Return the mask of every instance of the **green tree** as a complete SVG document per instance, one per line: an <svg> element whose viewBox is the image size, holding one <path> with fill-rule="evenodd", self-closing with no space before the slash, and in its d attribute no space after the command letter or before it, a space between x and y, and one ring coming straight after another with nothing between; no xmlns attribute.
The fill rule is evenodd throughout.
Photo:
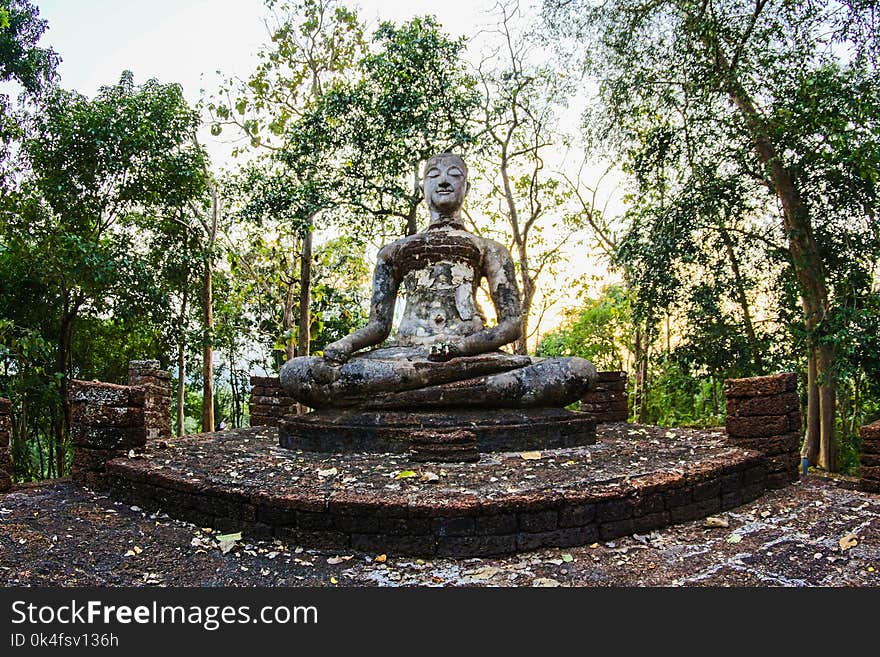
<svg viewBox="0 0 880 657"><path fill-rule="evenodd" d="M131 73L125 72L118 84L102 88L94 99L58 89L45 96L31 131L22 143L21 154L27 161L28 173L13 196L16 211L7 213L6 248L4 255L14 262L25 263L24 279L40 291L43 316L52 328L41 325L41 334L54 343L54 371L59 377L61 411L54 428L59 474L64 470L62 459L69 416L66 385L74 372L74 334L80 320L140 309L147 300L140 293L148 283L146 256L137 235L160 211L184 205L187 198L200 196L204 189L204 153L191 145L190 136L199 122L196 114L187 106L179 85L162 85L153 79L136 88ZM17 295L30 292L26 289L4 289L6 308L14 309Z"/></svg>
<svg viewBox="0 0 880 657"><path fill-rule="evenodd" d="M55 70L61 58L51 49L38 46L38 42L47 26L47 22L39 17L39 10L27 0L0 0L0 82L13 82L20 86L26 97L33 98L51 86L55 79ZM12 143L21 140L23 115L14 111L8 95L0 93L0 191L8 191L9 178L16 169L16 160L9 157Z"/></svg>
<svg viewBox="0 0 880 657"><path fill-rule="evenodd" d="M874 3L794 3L765 0L724 0L712 3L685 0L645 3L623 0L604 2L544 0L545 17L562 45L580 43L578 61L599 78L600 111L591 117L597 132L604 132L618 152L655 158L658 164L684 162L693 173L704 167L764 189L769 195L754 197L770 213L778 203L776 230L784 242L788 267L797 286L808 364L807 456L829 470L835 470L835 396L839 354L832 319L841 297L835 288L832 252L850 237L840 238L836 217L850 216L844 235L866 234L876 210L876 164L878 155L877 36L872 21ZM668 180L662 176L651 183L659 210ZM654 166L659 173L669 168Z"/></svg>

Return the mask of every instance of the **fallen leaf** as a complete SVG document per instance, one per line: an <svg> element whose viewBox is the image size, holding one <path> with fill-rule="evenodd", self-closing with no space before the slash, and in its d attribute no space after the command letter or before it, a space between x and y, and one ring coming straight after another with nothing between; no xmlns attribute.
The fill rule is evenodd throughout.
<svg viewBox="0 0 880 657"><path fill-rule="evenodd" d="M331 584L338 584L338 579L335 577L331 577L330 580Z"/></svg>
<svg viewBox="0 0 880 657"><path fill-rule="evenodd" d="M338 473L338 469L334 467L333 468L321 470L323 469L318 469L317 473L319 477L324 478L334 476Z"/></svg>
<svg viewBox="0 0 880 657"><path fill-rule="evenodd" d="M336 565L352 559L352 554L347 556L337 556L331 557L326 560L328 564L332 565Z"/></svg>
<svg viewBox="0 0 880 657"><path fill-rule="evenodd" d="M375 563L376 562L383 563L387 560L387 555L385 554L381 554L374 558Z"/></svg>
<svg viewBox="0 0 880 657"><path fill-rule="evenodd" d="M539 451L525 451L520 453L521 458L525 460L538 460L542 458L542 453Z"/></svg>
<svg viewBox="0 0 880 657"><path fill-rule="evenodd" d="M400 480L418 476L418 474L414 471L409 470L405 470L398 473L394 478L396 480Z"/></svg>
<svg viewBox="0 0 880 657"><path fill-rule="evenodd" d="M845 535L839 540L839 544L841 551L845 551L849 549L858 545L858 537L851 533Z"/></svg>
<svg viewBox="0 0 880 657"><path fill-rule="evenodd" d="M554 579L548 578L538 578L533 581L532 586L535 587L557 587L562 586L560 582Z"/></svg>
<svg viewBox="0 0 880 657"><path fill-rule="evenodd" d="M493 566L483 566L485 567L470 571L465 571L463 574L474 579L484 580L491 579L501 571L501 569Z"/></svg>
<svg viewBox="0 0 880 657"><path fill-rule="evenodd" d="M725 518L713 516L710 516L705 519L703 526L707 528L729 528L729 521Z"/></svg>
<svg viewBox="0 0 880 657"><path fill-rule="evenodd" d="M229 553L235 546L237 542L241 540L242 536L241 532L237 532L235 533L225 534L217 536L217 539L219 543L219 548L223 554Z"/></svg>
<svg viewBox="0 0 880 657"><path fill-rule="evenodd" d="M732 534L727 540L728 543L736 544L742 541L742 535L736 534Z"/></svg>
<svg viewBox="0 0 880 657"><path fill-rule="evenodd" d="M440 477L435 473L427 471L423 473L420 477L420 481L431 483L429 482L435 482L439 481Z"/></svg>
<svg viewBox="0 0 880 657"><path fill-rule="evenodd" d="M563 562L568 563L570 563L574 561L574 559L572 555L567 553L563 553L565 554L562 554L562 558Z"/></svg>

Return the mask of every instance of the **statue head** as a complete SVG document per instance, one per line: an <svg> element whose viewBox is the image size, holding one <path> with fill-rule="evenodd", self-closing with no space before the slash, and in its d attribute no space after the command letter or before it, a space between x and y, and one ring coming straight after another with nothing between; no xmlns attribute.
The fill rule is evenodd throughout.
<svg viewBox="0 0 880 657"><path fill-rule="evenodd" d="M469 184L467 180L467 166L460 156L450 153L442 153L433 156L427 160L424 172L423 187L424 197L432 216L451 217L457 216L469 188Z"/></svg>

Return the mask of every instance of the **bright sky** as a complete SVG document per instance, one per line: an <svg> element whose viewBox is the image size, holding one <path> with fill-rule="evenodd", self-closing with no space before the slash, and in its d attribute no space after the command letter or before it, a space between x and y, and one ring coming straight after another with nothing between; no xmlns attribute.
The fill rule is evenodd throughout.
<svg viewBox="0 0 880 657"><path fill-rule="evenodd" d="M218 80L217 70L224 76L237 75L245 78L256 64L256 53L269 36L262 19L267 13L261 0L33 0L50 26L39 43L52 46L64 59L59 68L61 86L91 96L103 85L115 83L124 69L132 70L137 84L155 76L160 82L180 82L188 99L192 104L199 100L203 90L212 91ZM349 4L359 9L359 15L373 27L381 20L403 21L418 15L435 14L451 36L472 36L492 22L488 14L496 0L360 0ZM230 145L211 137L206 126L200 135L216 169L229 165ZM595 264L579 249L570 258L569 277L596 273ZM544 321L547 328L558 322L557 314L551 313ZM563 281L545 281L544 285L559 288ZM480 53L473 48L470 56L476 60ZM521 0L524 9L530 5L529 0ZM578 118L576 113L569 118L574 123Z"/></svg>

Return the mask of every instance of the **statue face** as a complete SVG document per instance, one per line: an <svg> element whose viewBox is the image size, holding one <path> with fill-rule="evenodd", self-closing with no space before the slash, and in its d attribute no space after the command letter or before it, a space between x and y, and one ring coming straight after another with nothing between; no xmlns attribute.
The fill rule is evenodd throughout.
<svg viewBox="0 0 880 657"><path fill-rule="evenodd" d="M461 206L467 192L467 176L459 158L454 156L449 156L431 160L425 172L424 183L424 191L425 199L429 207L443 214L449 214L458 210Z"/></svg>

